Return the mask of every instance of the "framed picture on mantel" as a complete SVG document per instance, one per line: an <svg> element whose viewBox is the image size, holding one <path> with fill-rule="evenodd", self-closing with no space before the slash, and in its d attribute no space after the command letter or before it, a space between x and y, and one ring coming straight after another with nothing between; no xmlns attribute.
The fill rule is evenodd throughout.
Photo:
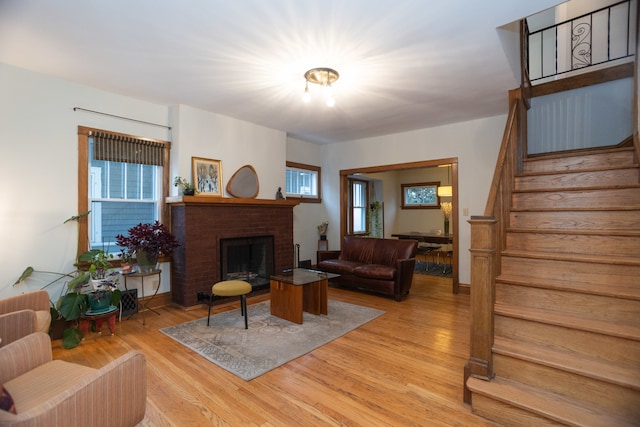
<svg viewBox="0 0 640 427"><path fill-rule="evenodd" d="M204 196L222 196L222 189L223 187L221 161L217 160L197 157L192 157L192 166L193 182L195 186L197 195Z"/></svg>

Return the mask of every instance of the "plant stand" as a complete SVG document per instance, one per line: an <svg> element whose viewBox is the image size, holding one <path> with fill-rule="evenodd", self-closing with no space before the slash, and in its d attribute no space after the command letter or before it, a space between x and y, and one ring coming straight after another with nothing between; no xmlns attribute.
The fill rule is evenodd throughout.
<svg viewBox="0 0 640 427"><path fill-rule="evenodd" d="M119 310L118 306L112 310L104 313L94 314L83 314L79 319L79 329L84 338L88 334L90 326L92 321L96 321L96 327L98 334L101 334L101 330L105 319L107 320L107 324L112 335L116 334L115 333L115 328L116 320Z"/></svg>
<svg viewBox="0 0 640 427"><path fill-rule="evenodd" d="M128 274L123 275L124 281L125 290L128 291L127 282L128 278L140 278L140 282L141 296L140 304L142 305L142 324L146 326L145 316L145 312L149 303L155 298L160 288L161 275L162 269L156 269L148 272L136 272ZM145 278L151 276L155 276L156 274L158 277L158 283L157 287L155 291L148 301L145 301L144 290L144 282ZM158 315L160 314L151 308L147 308L151 311ZM134 315L132 314L129 318Z"/></svg>

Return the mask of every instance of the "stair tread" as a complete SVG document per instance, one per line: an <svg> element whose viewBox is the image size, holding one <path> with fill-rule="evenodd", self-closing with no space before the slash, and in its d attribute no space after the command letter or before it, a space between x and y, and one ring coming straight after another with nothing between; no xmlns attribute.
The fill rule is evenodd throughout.
<svg viewBox="0 0 640 427"><path fill-rule="evenodd" d="M636 237L640 237L640 230L625 230L587 229L574 229L552 228L529 228L520 227L516 228L507 228L507 233L531 233L548 234L571 235L582 235L605 236L628 237L632 238Z"/></svg>
<svg viewBox="0 0 640 427"><path fill-rule="evenodd" d="M502 256L506 256L522 258L545 259L563 261L569 261L589 263L600 264L630 265L635 266L640 266L640 257L635 257L631 256L627 257L615 256L607 256L605 260L602 255L590 255L563 253L551 252L542 252L507 249L502 252Z"/></svg>
<svg viewBox="0 0 640 427"><path fill-rule="evenodd" d="M588 172L595 172L616 170L627 169L635 169L640 167L640 163L633 163L633 164L617 166L610 166L596 167L580 169L559 170L539 171L533 171L520 173L515 175L515 178L524 178L540 176L559 175L572 174L576 174Z"/></svg>
<svg viewBox="0 0 640 427"><path fill-rule="evenodd" d="M467 378L466 386L473 392L484 395L512 406L520 408L568 425L587 425L595 427L600 426L605 427L614 426L632 426L637 425L634 420L629 420L606 412L591 405L587 406L582 405L573 399L553 393L548 392L513 381L497 377L488 382L474 377Z"/></svg>
<svg viewBox="0 0 640 427"><path fill-rule="evenodd" d="M575 316L570 315L565 313L537 308L532 308L520 306L508 306L497 302L494 306L494 310L497 315L517 318L575 329L603 334L629 339L636 341L640 341L640 327L619 322L614 324L606 321Z"/></svg>
<svg viewBox="0 0 640 427"><path fill-rule="evenodd" d="M536 208L530 207L526 208L518 207L511 207L510 210L512 212L582 212L586 211L590 212L597 211L605 211L609 212L622 211L640 211L640 209L636 206L629 206L631 205L622 206L616 205L618 206L611 206L604 209L600 206L594 207L550 207Z"/></svg>
<svg viewBox="0 0 640 427"><path fill-rule="evenodd" d="M640 371L637 367L623 366L619 363L615 363L583 354L578 354L572 351L562 350L501 337L495 337L493 352L552 367L584 376L630 388L640 391Z"/></svg>
<svg viewBox="0 0 640 427"><path fill-rule="evenodd" d="M638 184L631 184L609 185L594 186L576 187L565 187L561 188L553 187L542 188L520 189L513 189L512 192L514 194L518 193L521 194L532 193L567 192L571 192L604 191L611 190L632 189L636 189L640 188L640 183Z"/></svg>
<svg viewBox="0 0 640 427"><path fill-rule="evenodd" d="M609 285L603 288L601 284L597 283L570 281L550 279L536 279L529 276L507 275L499 275L495 281L515 285L558 290L563 290L579 292L587 294L622 298L636 300L640 300L640 287L627 285L616 282Z"/></svg>

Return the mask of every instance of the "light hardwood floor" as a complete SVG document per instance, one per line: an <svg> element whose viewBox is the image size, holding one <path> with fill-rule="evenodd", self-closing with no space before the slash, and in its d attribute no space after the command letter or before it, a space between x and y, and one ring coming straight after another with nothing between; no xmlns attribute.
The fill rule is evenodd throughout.
<svg viewBox="0 0 640 427"><path fill-rule="evenodd" d="M146 312L146 326L141 325L141 314L117 324L116 335L110 337L105 325L103 337L92 332L76 349L63 350L59 340L53 341L54 358L98 367L132 349L144 352L148 366L148 386L147 411L143 426L457 426L491 426L495 425L472 414L469 407L462 402L463 368L469 353L469 295L451 295L451 280L416 274L410 296L403 302L359 292L330 288L328 298L385 310L385 314L338 339L251 381L247 382L222 369L160 333L157 329L206 316L206 305L189 311L177 306L158 308L159 315ZM218 306L214 311L239 310L239 302ZM248 299L250 317L251 304L269 298L267 294Z"/></svg>

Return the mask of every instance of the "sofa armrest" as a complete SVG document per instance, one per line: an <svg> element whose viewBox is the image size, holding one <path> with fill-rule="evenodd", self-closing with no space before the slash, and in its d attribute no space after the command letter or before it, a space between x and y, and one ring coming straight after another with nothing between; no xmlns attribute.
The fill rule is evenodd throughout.
<svg viewBox="0 0 640 427"><path fill-rule="evenodd" d="M51 338L46 334L41 332L36 332L0 348L0 379L0 383L4 383L52 360Z"/></svg>
<svg viewBox="0 0 640 427"><path fill-rule="evenodd" d="M44 290L35 290L37 291L32 291L22 294L0 299L0 314L27 309L30 309L35 311L42 310L48 311L50 308L50 303L49 294Z"/></svg>
<svg viewBox="0 0 640 427"><path fill-rule="evenodd" d="M415 258L408 259L400 259L396 261L396 284L394 294L395 299L399 301L405 297L409 293L412 283L415 266Z"/></svg>
<svg viewBox="0 0 640 427"><path fill-rule="evenodd" d="M37 331L37 320L35 311L31 310L22 310L0 315L0 339L2 340L0 343L0 347L6 346L8 344Z"/></svg>
<svg viewBox="0 0 640 427"><path fill-rule="evenodd" d="M340 250L326 250L322 251L317 251L317 262L319 263L322 261L330 259L336 259L340 256L341 252Z"/></svg>
<svg viewBox="0 0 640 427"><path fill-rule="evenodd" d="M146 361L144 355L137 351L131 351L81 379L74 385L43 404L15 415L14 422L19 425L109 426L135 426L145 418L147 389L146 382Z"/></svg>

